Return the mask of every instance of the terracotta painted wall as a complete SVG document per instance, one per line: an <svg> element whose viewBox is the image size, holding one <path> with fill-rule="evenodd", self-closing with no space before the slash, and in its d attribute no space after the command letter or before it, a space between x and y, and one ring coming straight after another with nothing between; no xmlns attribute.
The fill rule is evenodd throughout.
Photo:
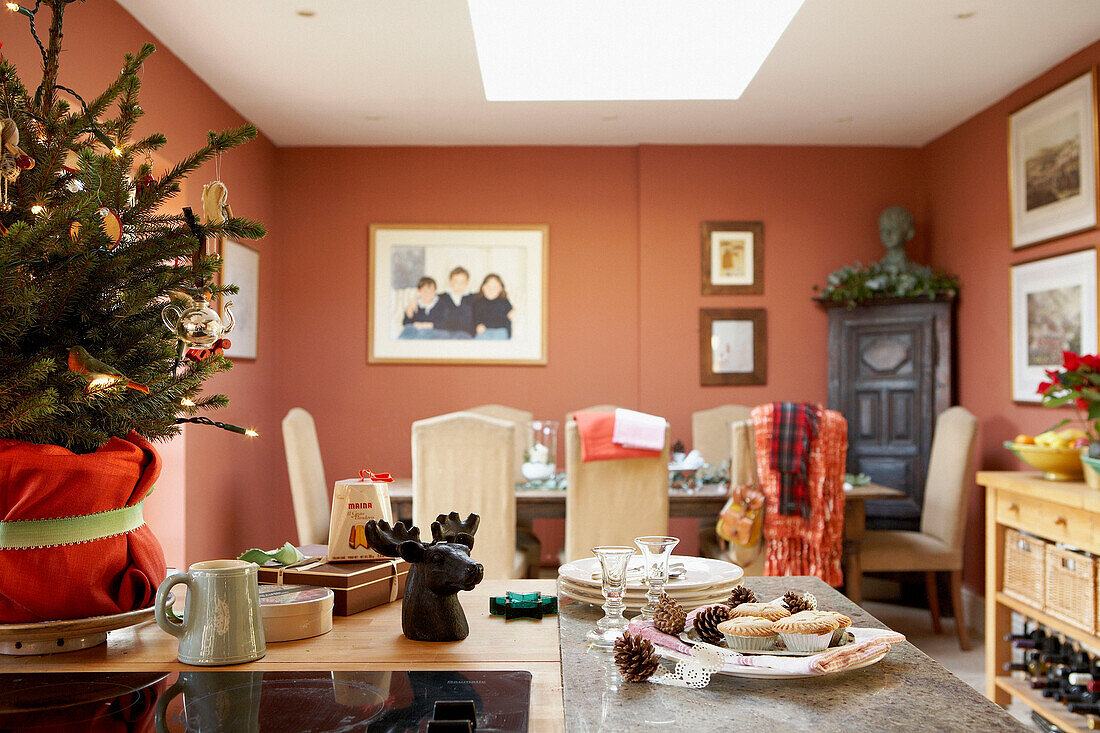
<svg viewBox="0 0 1100 733"><path fill-rule="evenodd" d="M259 360L236 363L236 369L209 382L210 388L230 394L232 405L214 418L257 426L263 437L254 441L210 428L188 427L185 439L165 448L166 471L149 503L148 521L164 542L170 563L181 564L209 558L234 556L251 545L269 546L294 536L289 498L272 508L264 506L269 492L287 492L277 406L272 398L276 375L275 321L278 304L274 296L277 251L274 218L276 149L263 136L222 160L222 173L235 213L265 221L272 233L258 245L261 250L261 295ZM158 171L204 144L206 131L243 124L244 120L159 42L158 51L145 65L141 103L147 113L138 127L138 135L161 130L170 140L156 160ZM124 54L155 38L116 3L100 0L67 7L60 81L90 98L104 89L117 73ZM37 82L41 61L22 17L0 10L0 34L4 56L18 65L25 80ZM201 185L215 177L212 164L197 173L168 207L174 211L187 204L200 211ZM39 27L43 35L48 27L48 11L43 11Z"/></svg>
<svg viewBox="0 0 1100 733"><path fill-rule="evenodd" d="M1082 50L922 149L929 200L928 217L933 263L962 277L959 313L959 402L979 416L980 465L988 469L1027 469L1001 447L1018 433L1037 434L1062 417L1040 406L1013 404L1010 396L1010 265L1098 245L1100 232L1092 231L1024 249L1012 251L1008 189L1007 118L1014 111L1081 74L1100 61L1100 42ZM984 588L984 491L976 486L971 494L966 537L965 580L974 589Z"/></svg>
<svg viewBox="0 0 1100 733"><path fill-rule="evenodd" d="M303 406L315 415L328 479L351 476L362 466L410 475L409 434L413 420L486 402L501 402L560 420L569 410L597 403L613 403L668 416L676 436L691 444L691 412L726 402L753 404L774 399L826 400L826 316L812 301L813 286L842 263L881 257L876 221L880 209L900 202L920 215L925 206L917 150L864 148L660 147L634 148L407 148L279 149L279 228L285 245L279 272L281 351L296 356L283 364L279 399L285 407ZM366 351L367 236L370 223L546 223L550 230L550 363L544 367L368 365ZM700 387L698 373L698 308L703 307L767 307L769 315L769 384L762 387ZM766 294L741 298L700 296L700 221L739 218L765 221ZM674 525L689 552L694 545L694 529L689 522Z"/></svg>

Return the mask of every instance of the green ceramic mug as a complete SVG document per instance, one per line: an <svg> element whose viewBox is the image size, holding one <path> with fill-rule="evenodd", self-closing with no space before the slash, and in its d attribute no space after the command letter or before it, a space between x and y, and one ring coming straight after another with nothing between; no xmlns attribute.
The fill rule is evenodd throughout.
<svg viewBox="0 0 1100 733"><path fill-rule="evenodd" d="M258 590L258 565L238 560L212 560L192 564L188 571L170 574L159 586L155 602L155 615L157 623L163 630L179 639L178 659L181 663L196 665L225 665L249 662L263 657L266 652ZM170 589L179 584L188 586L182 620L165 604Z"/></svg>

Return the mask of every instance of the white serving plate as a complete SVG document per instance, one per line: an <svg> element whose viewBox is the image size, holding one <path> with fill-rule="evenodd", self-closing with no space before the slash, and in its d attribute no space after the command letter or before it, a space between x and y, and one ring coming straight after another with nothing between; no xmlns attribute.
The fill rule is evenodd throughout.
<svg viewBox="0 0 1100 733"><path fill-rule="evenodd" d="M683 577L670 580L665 587L667 593L691 589L700 590L723 584L736 584L745 574L740 566L725 561L691 556L672 555L670 564L683 563L687 571ZM599 572L600 568L598 558L590 557L576 560L561 566L559 570L559 577L568 579L576 586L587 586L600 593L601 581L593 579L593 574ZM639 590L644 593L646 585L639 579L628 579L627 590ZM640 554L632 558L630 568L641 568L642 558Z"/></svg>
<svg viewBox="0 0 1100 733"><path fill-rule="evenodd" d="M718 586L700 591L669 591L666 586L665 592L672 598L679 602L692 602L715 598L723 601L727 599L730 593L737 585ZM558 580L561 587L569 590L572 595L579 594L594 598L602 598L602 590L598 588L594 589L586 586L580 586L563 578ZM627 591L623 597L630 600L646 600L646 592L639 590L637 591Z"/></svg>
<svg viewBox="0 0 1100 733"><path fill-rule="evenodd" d="M559 583L559 595L567 596L576 600L598 606L602 606L605 601L601 594L589 594L569 586ZM689 611L702 606L722 602L729 596L727 592L708 598L703 598L696 600L676 600ZM624 598L624 606L627 611L638 612L647 601L644 596L640 597Z"/></svg>
<svg viewBox="0 0 1100 733"><path fill-rule="evenodd" d="M742 666L729 662L717 674L737 677L763 679L789 679L818 678L864 668L877 663L885 657L889 650L885 648L883 652L860 663L839 671L825 674L801 673L788 672L772 669ZM689 660L689 656L663 647L656 647L659 656L675 661Z"/></svg>

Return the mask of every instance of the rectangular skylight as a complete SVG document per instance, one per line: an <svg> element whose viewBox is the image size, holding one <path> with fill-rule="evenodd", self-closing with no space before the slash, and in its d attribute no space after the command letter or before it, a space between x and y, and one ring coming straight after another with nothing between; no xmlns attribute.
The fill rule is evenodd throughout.
<svg viewBox="0 0 1100 733"><path fill-rule="evenodd" d="M738 100L801 6L804 0L468 0L486 99L496 101L667 100Z"/></svg>

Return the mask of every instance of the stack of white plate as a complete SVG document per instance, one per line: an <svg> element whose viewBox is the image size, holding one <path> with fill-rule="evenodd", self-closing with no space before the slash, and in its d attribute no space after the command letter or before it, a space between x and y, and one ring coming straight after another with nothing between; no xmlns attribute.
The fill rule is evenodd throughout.
<svg viewBox="0 0 1100 733"><path fill-rule="evenodd" d="M665 586L665 592L688 610L725 600L735 586L740 584L744 572L741 567L728 562L701 557L673 555L670 560L670 567L683 566L683 573L671 579ZM559 594L597 605L604 603L601 586L599 560L593 556L568 563L559 568L558 585ZM646 587L642 579L642 558L640 554L632 558L629 568L624 600L628 611L638 611L646 602Z"/></svg>

